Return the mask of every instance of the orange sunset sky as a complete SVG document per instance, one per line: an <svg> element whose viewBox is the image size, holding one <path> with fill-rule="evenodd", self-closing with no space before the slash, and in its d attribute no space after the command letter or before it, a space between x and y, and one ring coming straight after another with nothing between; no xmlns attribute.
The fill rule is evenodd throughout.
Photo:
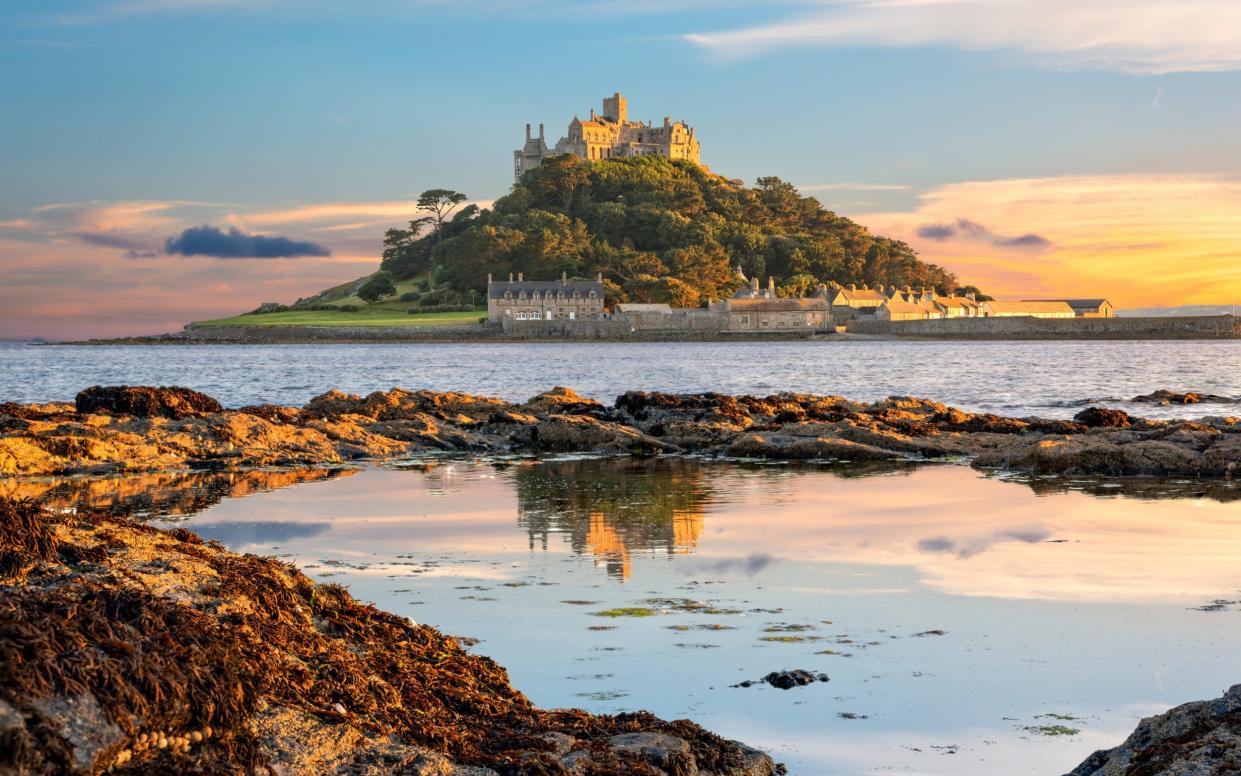
<svg viewBox="0 0 1241 776"><path fill-rule="evenodd" d="M731 178L777 175L880 234L906 240L924 257L999 298L1106 297L1122 308L1241 303L1241 5L1231 0L917 0L857 0L750 3L725 0L376 3L363 10L334 0L295 4L289 0L55 0L9 4L0 13L0 56L19 77L0 89L0 140L7 174L0 176L0 338L116 336L174 331L189 321L238 313L268 301L288 302L375 270L385 229L411 219L417 192L434 186L463 190L484 207L511 185L511 154L527 122L545 121L553 143L574 113L585 115L603 95L622 89L636 117L681 117L697 129L705 164ZM295 256L185 255L169 249L169 240L202 225L309 246Z"/></svg>

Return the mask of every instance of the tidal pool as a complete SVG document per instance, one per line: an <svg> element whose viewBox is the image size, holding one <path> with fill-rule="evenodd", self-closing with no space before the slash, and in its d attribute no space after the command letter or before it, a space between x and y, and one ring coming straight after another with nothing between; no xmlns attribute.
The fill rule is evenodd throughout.
<svg viewBox="0 0 1241 776"><path fill-rule="evenodd" d="M1189 700L1215 697L1241 674L1241 491L1227 483L998 478L958 466L878 467L751 466L691 460L564 460L444 461L330 472L195 476L179 486L176 477L27 482L15 491L67 506L135 509L244 551L286 557L318 580L345 583L357 597L480 643L471 648L506 665L515 684L543 707L576 706L603 713L645 708L665 718L685 718L769 751L795 774L1054 774L1066 772L1095 749L1119 744L1139 718ZM831 681L790 689L734 686L783 668L825 672Z"/></svg>

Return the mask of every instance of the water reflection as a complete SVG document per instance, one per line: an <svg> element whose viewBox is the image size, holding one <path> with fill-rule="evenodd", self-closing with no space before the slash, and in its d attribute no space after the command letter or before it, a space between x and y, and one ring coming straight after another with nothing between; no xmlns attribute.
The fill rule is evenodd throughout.
<svg viewBox="0 0 1241 776"><path fill-rule="evenodd" d="M628 461L596 460L561 461L515 467L512 474L517 499L518 523L528 534L530 547L548 548L549 537L557 533L565 537L575 553L593 555L597 564L602 564L609 575L626 581L632 575L632 552L636 550L662 550L669 554L686 554L697 546L702 532L706 507L717 498L700 462L681 459Z"/></svg>
<svg viewBox="0 0 1241 776"><path fill-rule="evenodd" d="M35 499L52 508L85 511L100 511L129 516L188 516L202 511L227 498L240 498L304 483L351 476L358 471L351 469L319 468L252 470L233 472L157 472L100 477L14 478L0 480L0 498Z"/></svg>

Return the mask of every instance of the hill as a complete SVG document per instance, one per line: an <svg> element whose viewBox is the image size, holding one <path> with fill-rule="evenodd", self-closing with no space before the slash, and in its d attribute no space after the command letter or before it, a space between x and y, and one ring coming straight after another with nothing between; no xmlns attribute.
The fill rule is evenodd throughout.
<svg viewBox="0 0 1241 776"><path fill-rule="evenodd" d="M774 276L781 296L812 292L817 283L855 283L933 286L945 293L958 287L956 276L940 267L921 261L906 243L870 234L865 227L825 209L815 198L801 196L794 186L774 177L760 178L752 189L691 163L654 156L587 162L561 155L530 171L489 210L468 206L437 227L425 231L421 222L387 232L381 270L397 281L427 276L434 304L459 303L485 288L488 272L498 277L520 272L531 279L604 276L609 301L662 302L691 306L733 293L741 284L736 267L752 278Z"/></svg>

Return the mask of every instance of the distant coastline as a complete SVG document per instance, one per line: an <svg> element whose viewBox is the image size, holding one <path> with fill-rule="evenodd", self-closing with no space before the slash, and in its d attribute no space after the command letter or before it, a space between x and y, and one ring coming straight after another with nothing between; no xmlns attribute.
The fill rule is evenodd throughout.
<svg viewBox="0 0 1241 776"><path fill-rule="evenodd" d="M234 326L188 327L182 331L158 335L57 342L48 344L97 345L295 344L386 343L465 344L470 343L695 342L817 341L827 343L866 340L1155 340L1241 339L1241 318L1230 315L1163 316L1078 319L997 318L906 321L853 320L836 332L734 332L634 330L618 334L616 327L583 328L579 320L573 328L533 324L526 333L481 324L429 326Z"/></svg>

